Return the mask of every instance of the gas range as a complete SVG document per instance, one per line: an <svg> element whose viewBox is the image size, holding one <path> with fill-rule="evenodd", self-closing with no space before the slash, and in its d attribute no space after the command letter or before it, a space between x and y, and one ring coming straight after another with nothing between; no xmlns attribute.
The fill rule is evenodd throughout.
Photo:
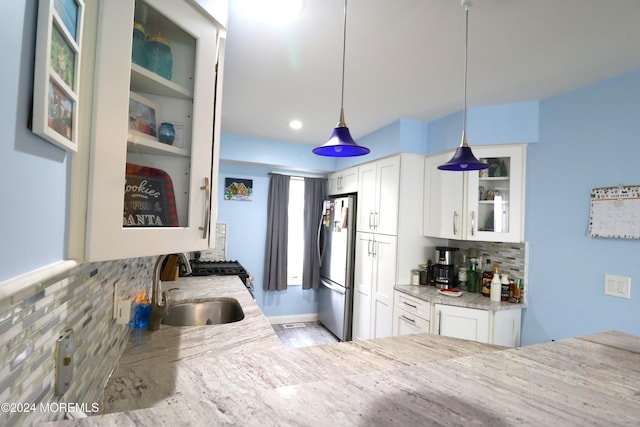
<svg viewBox="0 0 640 427"><path fill-rule="evenodd" d="M192 271L192 276L238 276L245 285L253 297L253 288L252 277L240 263L236 260L214 261L206 261L198 259L190 260L190 264Z"/></svg>
<svg viewBox="0 0 640 427"><path fill-rule="evenodd" d="M225 275L245 275L247 273L243 266L237 261L212 261L190 260L190 264L192 269L192 276Z"/></svg>

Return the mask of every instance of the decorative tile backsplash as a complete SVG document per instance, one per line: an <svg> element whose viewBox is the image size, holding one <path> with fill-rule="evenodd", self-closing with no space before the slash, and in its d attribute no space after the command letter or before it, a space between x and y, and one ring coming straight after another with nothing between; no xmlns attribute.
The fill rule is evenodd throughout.
<svg viewBox="0 0 640 427"><path fill-rule="evenodd" d="M131 296L140 291L147 289L151 283L155 257L82 264L65 273L31 285L25 290L0 302L0 379L0 402L14 404L13 411L0 411L0 425L35 425L48 420L62 419L66 412L90 412L98 410L101 405L100 398L107 379L125 348L129 331L129 326L115 324L113 318L113 303L114 283L120 283L120 296ZM74 352L71 359L73 374L69 389L61 396L56 396L56 342L67 329L73 329Z"/></svg>
<svg viewBox="0 0 640 427"><path fill-rule="evenodd" d="M526 304L527 299L528 277L527 267L528 263L527 253L528 249L528 243L510 243L494 242L472 241L450 240L448 246L458 247L463 254L468 256L468 252L470 248L476 248L481 257L479 266L481 270L486 259L490 259L492 265L496 263L500 265L500 272L509 275L510 278L517 279L523 279L524 283L524 291L523 300Z"/></svg>

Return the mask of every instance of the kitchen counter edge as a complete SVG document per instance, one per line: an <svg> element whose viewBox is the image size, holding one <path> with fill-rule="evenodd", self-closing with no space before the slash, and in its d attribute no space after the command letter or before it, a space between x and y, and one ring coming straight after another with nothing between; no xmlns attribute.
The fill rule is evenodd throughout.
<svg viewBox="0 0 640 427"><path fill-rule="evenodd" d="M464 291L462 295L457 297L452 296L441 295L435 287L422 285L395 285L394 289L399 292L409 295L424 301L436 304L443 304L453 306L476 309L491 311L509 310L526 308L526 304L520 303L498 302L494 302L478 293L471 293Z"/></svg>

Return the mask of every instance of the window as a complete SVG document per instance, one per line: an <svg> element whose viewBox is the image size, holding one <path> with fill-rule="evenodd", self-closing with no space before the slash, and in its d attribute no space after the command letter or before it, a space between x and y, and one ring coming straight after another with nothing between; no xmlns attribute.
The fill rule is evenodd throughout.
<svg viewBox="0 0 640 427"><path fill-rule="evenodd" d="M289 192L288 219L288 247L287 272L288 286L302 284L303 257L304 249L304 179L297 177L291 177Z"/></svg>

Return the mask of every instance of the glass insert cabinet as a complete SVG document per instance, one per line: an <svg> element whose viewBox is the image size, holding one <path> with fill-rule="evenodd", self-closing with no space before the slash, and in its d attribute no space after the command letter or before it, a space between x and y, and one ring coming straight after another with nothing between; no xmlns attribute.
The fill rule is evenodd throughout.
<svg viewBox="0 0 640 427"><path fill-rule="evenodd" d="M510 242L519 242L524 240L524 192L525 152L526 146L522 144L515 145L493 146L489 147L477 146L473 149L476 156L489 165L488 169L468 173L467 219L466 240Z"/></svg>
<svg viewBox="0 0 640 427"><path fill-rule="evenodd" d="M505 233L509 232L509 203L510 157L500 157L498 158L481 158L480 160L488 164L489 168L479 172L478 203L478 218L477 225L478 231Z"/></svg>
<svg viewBox="0 0 640 427"><path fill-rule="evenodd" d="M454 172L437 170L437 166L447 161L451 156L450 152L427 156L425 162L424 234L427 236L453 239L506 242L520 242L524 240L524 205L526 144L507 144L509 145L474 146L473 151L477 158L487 163L490 167L484 171Z"/></svg>
<svg viewBox="0 0 640 427"><path fill-rule="evenodd" d="M91 116L91 153L88 160L85 234L84 247L77 250L76 255L88 262L205 249L216 240L210 235L216 216L216 197L212 190L217 188L222 70L225 35L225 28L195 2L184 0L124 1L101 1L96 15L95 46Z"/></svg>

